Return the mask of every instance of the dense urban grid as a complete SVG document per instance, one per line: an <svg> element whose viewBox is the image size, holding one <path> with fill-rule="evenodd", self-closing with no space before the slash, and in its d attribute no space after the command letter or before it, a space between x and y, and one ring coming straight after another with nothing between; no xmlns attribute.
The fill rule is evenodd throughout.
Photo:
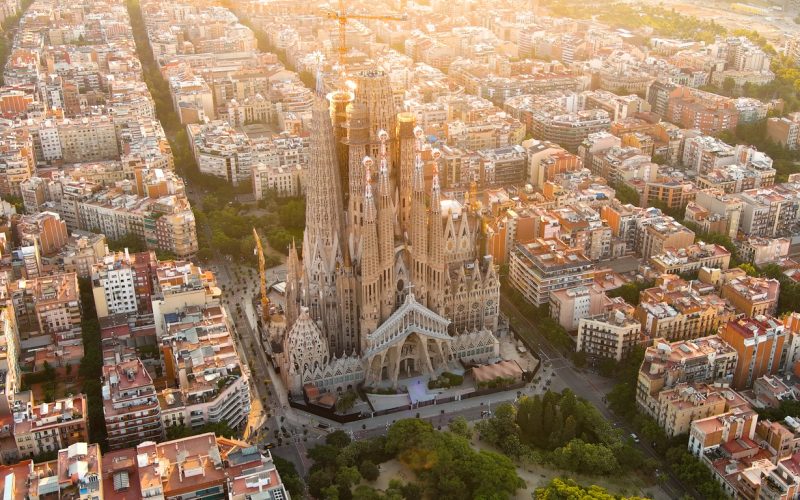
<svg viewBox="0 0 800 500"><path fill-rule="evenodd" d="M800 2L796 0L624 2L561 0L175 0L0 0L0 487L4 499L100 499L385 500L722 498L786 500L800 499L800 127Z"/></svg>

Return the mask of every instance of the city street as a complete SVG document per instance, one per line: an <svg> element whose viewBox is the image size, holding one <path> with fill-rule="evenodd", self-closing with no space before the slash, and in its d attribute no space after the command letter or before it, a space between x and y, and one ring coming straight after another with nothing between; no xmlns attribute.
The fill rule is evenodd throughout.
<svg viewBox="0 0 800 500"><path fill-rule="evenodd" d="M252 410L245 437L249 442L265 446L269 443L285 442L290 443L271 449L275 454L293 462L302 475L306 474L311 464L306 456L305 437L313 441L325 435L326 431L318 427L323 419L304 415L289 407L285 390L268 359L256 332L256 312L251 301L260 293L257 272L252 268L240 266L225 259L218 259L211 265L219 286L224 285L223 302L229 313L245 364L250 366ZM266 271L269 283L285 278L285 266L281 265ZM333 426L334 422L326 421L324 425Z"/></svg>

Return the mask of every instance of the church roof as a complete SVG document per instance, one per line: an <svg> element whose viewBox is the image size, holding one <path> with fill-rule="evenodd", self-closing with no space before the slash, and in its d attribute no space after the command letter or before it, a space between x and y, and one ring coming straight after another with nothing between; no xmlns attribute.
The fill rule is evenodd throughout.
<svg viewBox="0 0 800 500"><path fill-rule="evenodd" d="M413 293L409 293L403 305L398 309L372 333L367 336L368 347L364 356L369 357L402 341L410 334L415 333L436 339L451 341L452 337L446 332L450 321L434 312L415 300Z"/></svg>

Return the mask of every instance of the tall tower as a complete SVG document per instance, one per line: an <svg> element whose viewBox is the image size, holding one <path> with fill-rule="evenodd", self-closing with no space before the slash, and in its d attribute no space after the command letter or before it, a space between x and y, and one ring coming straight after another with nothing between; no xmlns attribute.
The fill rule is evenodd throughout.
<svg viewBox="0 0 800 500"><path fill-rule="evenodd" d="M347 224L349 231L349 242L351 255L357 262L360 258L360 234L363 223L365 207L364 202L365 186L364 181L366 177L364 158L366 159L369 142L369 134L366 108L363 104L355 102L348 106L347 113L347 136L346 143L348 147L348 208Z"/></svg>
<svg viewBox="0 0 800 500"><path fill-rule="evenodd" d="M416 139L414 135L415 121L415 115L406 111L397 115L397 131L396 135L398 144L396 157L398 194L398 216L401 235L409 232L409 224L411 208L412 186L412 180L414 168Z"/></svg>
<svg viewBox="0 0 800 500"><path fill-rule="evenodd" d="M337 266L341 261L341 241L343 204L336 158L336 145L330 116L323 101L316 101L312 110L312 131L311 135L309 177L315 181L310 183L307 192L306 226L304 234L303 253L303 280L305 300L312 318L316 321L328 341L332 351L339 351L341 343L339 322L340 318L335 279Z"/></svg>
<svg viewBox="0 0 800 500"><path fill-rule="evenodd" d="M352 77L355 84L354 97L355 102L363 104L367 107L367 112L370 130L370 141L373 147L372 157L378 157L380 142L378 135L380 130L390 131L390 139L394 139L393 135L396 128L396 108L388 74L381 70L366 70L355 73Z"/></svg>
<svg viewBox="0 0 800 500"><path fill-rule="evenodd" d="M361 248L362 252L360 264L361 272L361 321L360 331L362 347L367 335L375 331L380 323L380 310L381 280L380 257L376 207L373 198L370 175L370 170L375 162L367 156L364 160L364 166L366 173L365 179L364 208L364 223L361 234Z"/></svg>
<svg viewBox="0 0 800 500"><path fill-rule="evenodd" d="M343 208L341 184L338 172L335 140L331 120L322 100L316 100L312 110L312 125L311 130L309 176L314 182L309 183L306 195L307 204L305 233L311 238L311 244L320 239L324 246L329 247L334 246L333 240L337 239L342 229L342 214Z"/></svg>
<svg viewBox="0 0 800 500"><path fill-rule="evenodd" d="M360 350L359 332L360 308L358 298L360 293L357 274L351 258L348 246L344 244L343 251L343 262L338 271L336 281L341 317L340 323L341 327L341 351L333 353L337 355L348 354Z"/></svg>
<svg viewBox="0 0 800 500"><path fill-rule="evenodd" d="M395 213L389 177L387 151L387 142L390 135L385 131L381 130L378 135L381 145L381 156L379 165L378 192L378 221L379 257L381 280L381 303L380 312L382 321L388 318L394 310L395 302L394 269Z"/></svg>
<svg viewBox="0 0 800 500"><path fill-rule="evenodd" d="M445 274L447 270L444 252L444 238L438 170L435 166L432 182L431 205L429 227L428 256L428 275L427 279L428 287L428 308L440 314L444 313ZM433 154L434 162L438 162L441 152L434 149Z"/></svg>
<svg viewBox="0 0 800 500"><path fill-rule="evenodd" d="M285 316L287 333L293 325L295 321L299 316L300 299L301 301L299 286L302 274L301 265L295 243L293 240L287 261L286 296Z"/></svg>
<svg viewBox="0 0 800 500"><path fill-rule="evenodd" d="M427 241L428 237L427 224L427 211L425 203L424 180L423 162L421 156L421 150L424 133L420 127L416 127L414 131L416 142L416 151L412 183L412 197L410 217L410 236L412 268L411 273L412 282L417 288L416 295L423 301L427 292L425 286L427 274Z"/></svg>
<svg viewBox="0 0 800 500"><path fill-rule="evenodd" d="M347 130L346 126L347 118L347 108L353 101L354 97L352 93L344 90L338 90L327 95L329 106L330 120L332 121L336 146L339 175L341 184L340 188L345 196L345 202L347 202L349 179L348 172L348 148L345 142L347 135Z"/></svg>

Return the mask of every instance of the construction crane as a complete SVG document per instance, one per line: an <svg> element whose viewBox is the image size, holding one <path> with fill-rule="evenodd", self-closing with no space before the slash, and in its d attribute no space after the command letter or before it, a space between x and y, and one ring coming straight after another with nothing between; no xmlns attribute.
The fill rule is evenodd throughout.
<svg viewBox="0 0 800 500"><path fill-rule="evenodd" d="M345 10L344 0L338 0L338 11L326 9L325 12L328 18L338 21L338 64L341 72L344 78L347 52L346 39L346 28L348 21L352 19L369 20L404 21L408 19L407 14L395 15L373 15L349 13ZM405 0L401 4L401 10L405 9ZM342 85L346 79L342 78Z"/></svg>
<svg viewBox="0 0 800 500"><path fill-rule="evenodd" d="M259 273L262 314L262 326L265 330L270 322L270 315L269 308L270 302L267 293L266 262L261 241L256 229L253 227L253 234L256 246L254 252L258 258L258 263Z"/></svg>

